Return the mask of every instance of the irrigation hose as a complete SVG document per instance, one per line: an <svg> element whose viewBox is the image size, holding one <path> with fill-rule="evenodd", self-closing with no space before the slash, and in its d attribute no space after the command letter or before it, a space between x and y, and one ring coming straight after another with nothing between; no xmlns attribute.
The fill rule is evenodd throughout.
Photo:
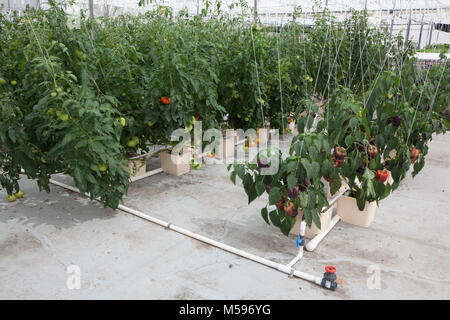
<svg viewBox="0 0 450 320"><path fill-rule="evenodd" d="M291 275L301 279L306 280L321 286L330 288L324 285L324 277L316 276L294 269L290 266L278 263L272 261L247 252L225 244L203 236L172 224L123 205L119 205L118 209L143 219L179 233L183 235L215 247L261 264L289 275ZM55 185L81 194L78 188L50 179L49 182ZM84 195L88 196L90 195L86 194ZM94 199L98 201L100 199Z"/></svg>

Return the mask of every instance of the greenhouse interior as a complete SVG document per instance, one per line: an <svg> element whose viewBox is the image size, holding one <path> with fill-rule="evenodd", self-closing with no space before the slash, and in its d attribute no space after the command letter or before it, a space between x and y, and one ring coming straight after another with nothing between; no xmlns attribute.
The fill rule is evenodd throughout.
<svg viewBox="0 0 450 320"><path fill-rule="evenodd" d="M170 300L174 301L229 300L450 300L450 126L450 1L440 0L122 0L0 0L0 300ZM270 313L270 309L242 304L240 313ZM190 310L175 306L174 314L188 314ZM202 315L203 309L193 309L191 314ZM216 313L231 314L227 306Z"/></svg>

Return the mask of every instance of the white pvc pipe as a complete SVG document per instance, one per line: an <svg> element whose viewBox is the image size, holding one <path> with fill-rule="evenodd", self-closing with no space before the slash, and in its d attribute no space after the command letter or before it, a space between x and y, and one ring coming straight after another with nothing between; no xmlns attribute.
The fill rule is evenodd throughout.
<svg viewBox="0 0 450 320"><path fill-rule="evenodd" d="M340 217L336 214L332 219L330 224L328 228L323 232L317 235L306 244L306 250L309 251L313 251L318 245L337 223L338 222L340 221ZM347 186L340 192L330 201L329 202L329 207L322 210L322 212L330 207L342 196L349 190L349 187Z"/></svg>
<svg viewBox="0 0 450 320"><path fill-rule="evenodd" d="M150 176L155 175L159 173L163 172L163 170L162 168L158 168L158 169L153 170L145 173L145 174L134 177L131 178L131 182L135 182L142 179L146 178Z"/></svg>
<svg viewBox="0 0 450 320"><path fill-rule="evenodd" d="M340 221L340 217L336 214L331 220L329 227L323 232L319 234L316 236L306 244L306 250L311 251L313 251L324 237L328 234L335 225Z"/></svg>
<svg viewBox="0 0 450 320"><path fill-rule="evenodd" d="M349 187L348 186L343 189L345 190L343 190L336 195L330 202L329 200L329 207L331 207L331 205L332 205L342 196L349 190Z"/></svg>
<svg viewBox="0 0 450 320"><path fill-rule="evenodd" d="M303 258L304 248L304 244L302 244L299 246L299 250L297 255L291 262L286 265L289 267L293 267L299 260ZM306 223L303 219L300 224L300 235L304 240L304 237L306 229Z"/></svg>
<svg viewBox="0 0 450 320"><path fill-rule="evenodd" d="M264 265L282 272L314 283L321 286L322 281L322 277L308 274L292 268L286 265L275 262L255 255L219 242L179 227L167 222L151 216L137 210L127 207L119 204L118 209L136 216L161 226L210 245L223 250ZM75 192L80 193L79 189L51 179L48 181L53 184ZM98 198L94 200L99 200Z"/></svg>

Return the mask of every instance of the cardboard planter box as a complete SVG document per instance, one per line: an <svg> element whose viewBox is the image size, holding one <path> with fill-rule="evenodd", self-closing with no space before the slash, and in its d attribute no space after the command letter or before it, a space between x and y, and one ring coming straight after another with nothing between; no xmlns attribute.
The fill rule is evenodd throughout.
<svg viewBox="0 0 450 320"><path fill-rule="evenodd" d="M165 150L160 153L161 168L165 173L177 176L180 176L189 172L190 170L190 161L192 157L192 150L189 148L184 148L182 154L172 154L170 150Z"/></svg>
<svg viewBox="0 0 450 320"><path fill-rule="evenodd" d="M313 222L311 227L306 227L305 234L305 238L311 239L328 229L331 222L332 215L333 209L334 211L335 203L332 206L320 215L321 226L320 230ZM300 235L300 224L302 220L303 216L303 211L299 208L298 213L296 218L296 222L293 228L291 229L290 234L295 235Z"/></svg>
<svg viewBox="0 0 450 320"><path fill-rule="evenodd" d="M233 129L229 129L224 132L223 139L221 143L218 148L216 155L215 155L217 159L229 158L234 156L234 149L236 142L237 137L235 132Z"/></svg>
<svg viewBox="0 0 450 320"><path fill-rule="evenodd" d="M341 220L347 223L367 228L369 227L374 220L377 206L376 207L376 202L367 202L363 211L360 211L358 208L356 198L351 197L347 196L341 196L337 202L337 213L341 218Z"/></svg>
<svg viewBox="0 0 450 320"><path fill-rule="evenodd" d="M125 167L125 171L126 169L130 174L131 177L137 177L142 175L146 173L146 160L145 158L143 159L129 159L128 162L128 167Z"/></svg>

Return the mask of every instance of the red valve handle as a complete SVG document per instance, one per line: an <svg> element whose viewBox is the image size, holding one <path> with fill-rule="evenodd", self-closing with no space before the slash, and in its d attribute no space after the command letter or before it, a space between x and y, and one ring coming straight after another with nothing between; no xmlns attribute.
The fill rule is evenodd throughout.
<svg viewBox="0 0 450 320"><path fill-rule="evenodd" d="M333 266L326 266L325 268L326 272L330 273L334 273L336 272L336 268Z"/></svg>

